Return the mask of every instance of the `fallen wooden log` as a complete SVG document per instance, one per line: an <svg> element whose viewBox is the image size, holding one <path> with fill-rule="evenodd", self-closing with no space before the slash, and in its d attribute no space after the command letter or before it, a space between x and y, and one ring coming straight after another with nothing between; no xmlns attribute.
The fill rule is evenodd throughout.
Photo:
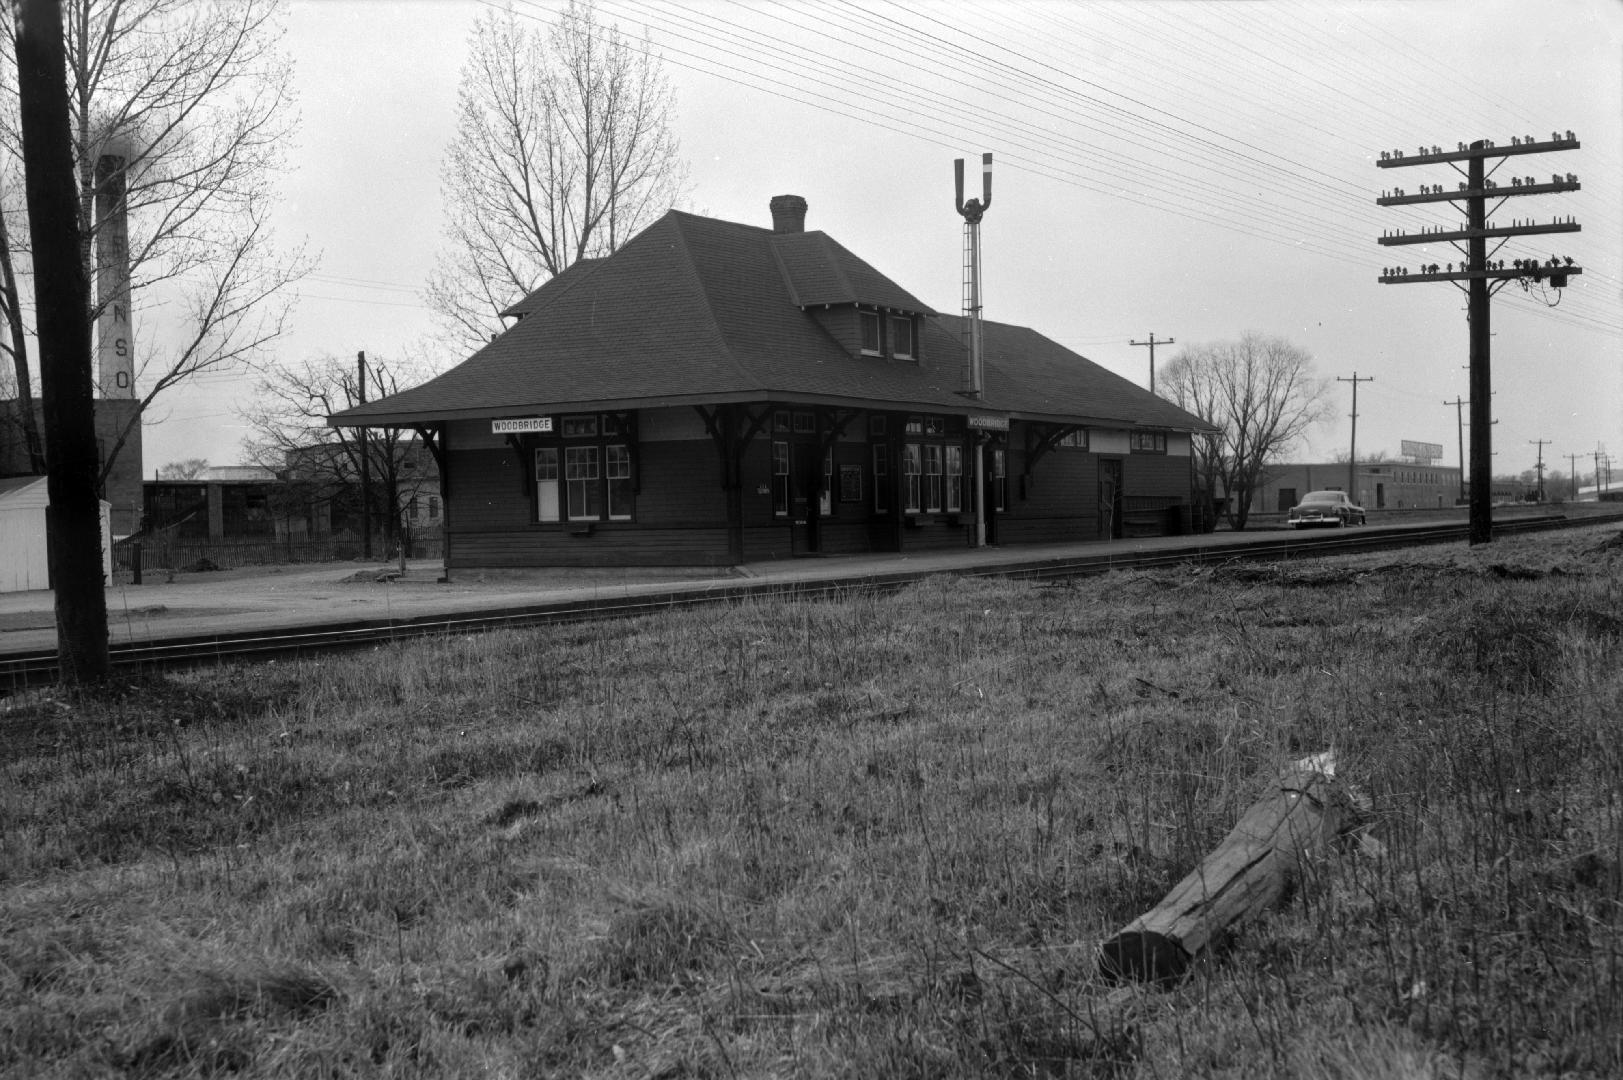
<svg viewBox="0 0 1623 1080"><path fill-rule="evenodd" d="M1110 980L1172 981L1181 976L1196 956L1221 932L1276 905L1285 896L1303 859L1355 824L1359 815L1351 798L1335 779L1333 754L1323 753L1286 765L1268 794L1250 808L1223 841L1153 909L1139 917L1100 947L1099 972Z"/></svg>

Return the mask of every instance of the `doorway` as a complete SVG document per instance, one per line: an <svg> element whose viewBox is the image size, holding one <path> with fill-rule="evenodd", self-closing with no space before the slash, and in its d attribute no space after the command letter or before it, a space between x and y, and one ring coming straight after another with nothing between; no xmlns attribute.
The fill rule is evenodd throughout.
<svg viewBox="0 0 1623 1080"><path fill-rule="evenodd" d="M1098 539L1105 540L1121 538L1123 534L1122 460L1118 459L1100 459L1098 469L1098 510L1099 518Z"/></svg>

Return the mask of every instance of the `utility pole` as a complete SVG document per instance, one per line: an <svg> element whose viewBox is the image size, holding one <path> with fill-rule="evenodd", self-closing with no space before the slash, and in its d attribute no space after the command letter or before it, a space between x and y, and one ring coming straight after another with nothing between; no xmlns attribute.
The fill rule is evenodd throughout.
<svg viewBox="0 0 1623 1080"><path fill-rule="evenodd" d="M1465 481L1467 465L1464 452L1463 429L1463 406L1470 402L1457 396L1453 402L1446 401L1442 404L1455 406L1457 414L1457 434L1459 450L1460 474L1460 480L1458 502L1464 503L1466 495Z"/></svg>
<svg viewBox="0 0 1623 1080"><path fill-rule="evenodd" d="M1400 188L1382 194L1376 205L1387 206L1464 202L1465 222L1456 228L1430 227L1414 233L1388 233L1378 239L1382 246L1452 244L1465 258L1456 271L1455 263L1421 265L1415 273L1408 267L1386 267L1378 281L1386 284L1449 281L1467 292L1472 425L1469 541L1472 545L1491 542L1491 400L1489 302L1492 293L1513 279L1526 288L1546 280L1555 289L1566 287L1569 276L1583 272L1571 259L1515 259L1508 269L1503 261L1489 262L1488 239L1495 239L1494 254L1511 238L1582 229L1570 218L1540 224L1528 219L1515 219L1506 227L1488 220L1487 200L1494 198L1496 211L1508 197L1570 192L1581 189L1575 174L1553 175L1547 184L1534 177L1514 177L1507 188L1490 179L1484 160L1496 157L1495 173L1510 157L1576 149L1581 145L1570 130L1541 142L1531 137L1512 137L1510 147L1497 147L1490 139L1458 144L1456 151L1444 151L1440 146L1421 147L1415 156L1407 156L1400 150L1382 151L1377 165L1380 169L1446 163L1466 178L1456 191L1446 191L1444 185L1423 185L1417 195Z"/></svg>
<svg viewBox="0 0 1623 1080"><path fill-rule="evenodd" d="M372 556L370 454L368 429L363 426L357 428L360 457L362 515L363 557L369 560ZM358 404L365 404L367 399L367 372L364 350L357 353L358 361Z"/></svg>
<svg viewBox="0 0 1623 1080"><path fill-rule="evenodd" d="M1351 382L1353 392L1351 418L1351 431L1352 435L1348 468L1348 481L1347 492L1348 498L1357 501L1356 474L1357 467L1356 448L1356 422L1358 417L1357 404L1357 389L1360 382L1374 381L1374 377L1359 377L1355 371L1351 378L1336 377L1338 382Z"/></svg>
<svg viewBox="0 0 1623 1080"><path fill-rule="evenodd" d="M1567 456L1569 459L1569 486L1571 490L1571 494L1574 501L1578 501L1579 495L1579 487L1576 470L1576 459L1579 455L1570 452Z"/></svg>
<svg viewBox="0 0 1623 1080"><path fill-rule="evenodd" d="M1536 444L1538 448L1538 456L1536 468L1536 489L1537 501L1545 502L1544 471L1542 450L1543 446L1552 444L1551 440L1537 439L1539 440L1529 440L1529 444Z"/></svg>
<svg viewBox="0 0 1623 1080"><path fill-rule="evenodd" d="M1147 341L1130 340L1129 344L1133 346L1149 346L1149 389L1152 395L1155 391L1155 362L1154 358L1156 344L1174 344L1176 339L1169 338L1158 341L1152 331Z"/></svg>

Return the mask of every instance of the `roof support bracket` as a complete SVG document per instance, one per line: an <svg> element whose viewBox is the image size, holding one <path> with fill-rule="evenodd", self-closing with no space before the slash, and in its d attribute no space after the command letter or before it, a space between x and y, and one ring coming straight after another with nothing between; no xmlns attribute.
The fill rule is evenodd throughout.
<svg viewBox="0 0 1623 1080"><path fill-rule="evenodd" d="M1024 500L1028 490L1034 486L1033 470L1040 460L1059 445L1064 438L1083 429L1080 424L1045 424L1033 423L1026 426L1026 454L1022 473L1021 496Z"/></svg>

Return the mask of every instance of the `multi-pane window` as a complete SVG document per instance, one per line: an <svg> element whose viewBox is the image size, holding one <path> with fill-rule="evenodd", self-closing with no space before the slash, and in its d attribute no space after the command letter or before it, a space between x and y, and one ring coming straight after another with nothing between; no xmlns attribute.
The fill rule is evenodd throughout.
<svg viewBox="0 0 1623 1080"><path fill-rule="evenodd" d="M923 457L921 443L905 443L903 447L902 468L904 479L904 511L910 513L919 513L922 508L922 465Z"/></svg>
<svg viewBox="0 0 1623 1080"><path fill-rule="evenodd" d="M958 512L962 509L964 451L963 442L947 438L945 418L937 416L914 416L908 418L904 428L909 439L903 445L904 513Z"/></svg>
<svg viewBox="0 0 1623 1080"><path fill-rule="evenodd" d="M626 429L619 416L605 414L562 418L558 428L563 444L542 445L534 449L534 474L536 497L536 521L546 523L610 520L630 520L634 516L635 498L633 451L629 443L620 441Z"/></svg>
<svg viewBox="0 0 1623 1080"><path fill-rule="evenodd" d="M608 515L611 520L627 520L631 518L634 504L630 448L625 444L611 444L605 447L608 506Z"/></svg>
<svg viewBox="0 0 1623 1080"><path fill-rule="evenodd" d="M877 355L881 354L882 345L881 340L881 322L879 314L875 312L861 311L860 315L861 333L861 348L863 353Z"/></svg>
<svg viewBox="0 0 1623 1080"><path fill-rule="evenodd" d="M991 489L991 506L994 511L1002 511L1006 509L1007 474L1006 469L1006 451L1002 448L992 448L991 453L992 478Z"/></svg>
<svg viewBox="0 0 1623 1080"><path fill-rule="evenodd" d="M1057 445L1064 448L1087 449L1086 429L1077 429L1061 437Z"/></svg>
<svg viewBox="0 0 1623 1080"><path fill-rule="evenodd" d="M889 322L891 333L891 354L898 359L910 359L914 357L913 324L911 317L901 316L893 316Z"/></svg>
<svg viewBox="0 0 1623 1080"><path fill-rule="evenodd" d="M603 516L603 490L600 482L599 461L599 447L595 446L570 446L565 448L565 481L568 504L568 516L570 520L597 520Z"/></svg>
<svg viewBox="0 0 1623 1080"><path fill-rule="evenodd" d="M790 452L789 442L775 440L772 444L772 490L774 515L787 516L789 512L790 496L789 492Z"/></svg>
<svg viewBox="0 0 1623 1080"><path fill-rule="evenodd" d="M939 444L923 444L924 458L924 512L939 512L942 507L943 468L944 448Z"/></svg>
<svg viewBox="0 0 1623 1080"><path fill-rule="evenodd" d="M1155 453L1166 453L1166 437L1164 432L1151 432L1135 431L1130 433L1130 448L1132 452Z"/></svg>

